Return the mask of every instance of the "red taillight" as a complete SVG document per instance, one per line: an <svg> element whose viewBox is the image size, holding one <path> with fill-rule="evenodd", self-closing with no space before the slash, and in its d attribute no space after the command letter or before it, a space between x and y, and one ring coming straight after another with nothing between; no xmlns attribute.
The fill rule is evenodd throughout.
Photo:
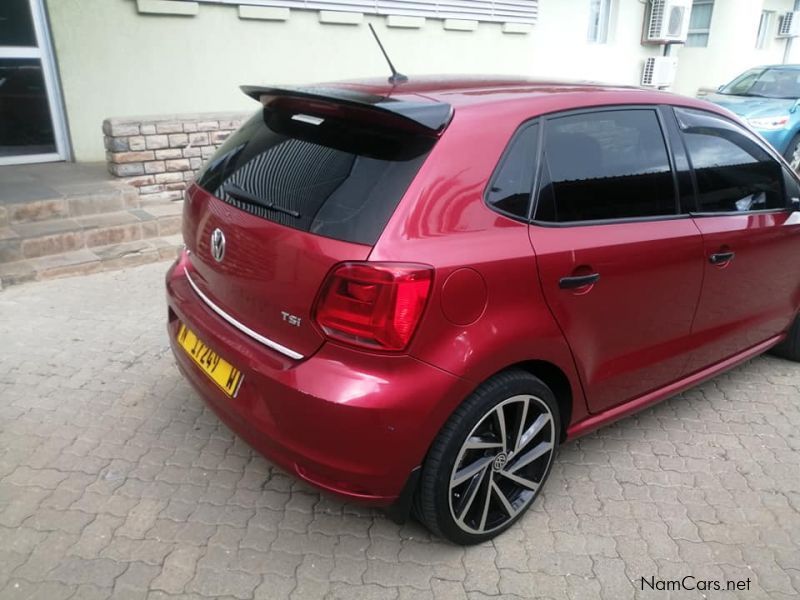
<svg viewBox="0 0 800 600"><path fill-rule="evenodd" d="M345 263L338 266L327 276L316 305L315 318L320 328L331 338L364 347L394 351L403 350L408 344L419 322L427 301L434 269L424 265L397 263L365 263Z"/></svg>

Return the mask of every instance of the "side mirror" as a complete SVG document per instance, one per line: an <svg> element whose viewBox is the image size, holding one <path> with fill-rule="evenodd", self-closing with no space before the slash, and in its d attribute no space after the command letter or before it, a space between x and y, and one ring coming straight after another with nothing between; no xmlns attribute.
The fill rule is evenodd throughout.
<svg viewBox="0 0 800 600"><path fill-rule="evenodd" d="M789 210L792 212L796 212L800 211L800 198L796 197L790 197L789 200Z"/></svg>
<svg viewBox="0 0 800 600"><path fill-rule="evenodd" d="M717 92L721 92L722 90L725 86L725 84L721 84L723 85L719 85L716 89Z"/></svg>

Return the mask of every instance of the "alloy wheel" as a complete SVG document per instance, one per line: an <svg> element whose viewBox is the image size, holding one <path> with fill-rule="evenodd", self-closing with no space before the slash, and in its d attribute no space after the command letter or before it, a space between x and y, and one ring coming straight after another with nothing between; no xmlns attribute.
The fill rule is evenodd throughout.
<svg viewBox="0 0 800 600"><path fill-rule="evenodd" d="M468 435L458 454L450 476L449 489L449 502L451 514L458 527L471 534L485 534L500 528L518 515L531 503L548 471L555 447L555 430L553 416L546 403L533 395L516 395L498 404L485 414Z"/></svg>

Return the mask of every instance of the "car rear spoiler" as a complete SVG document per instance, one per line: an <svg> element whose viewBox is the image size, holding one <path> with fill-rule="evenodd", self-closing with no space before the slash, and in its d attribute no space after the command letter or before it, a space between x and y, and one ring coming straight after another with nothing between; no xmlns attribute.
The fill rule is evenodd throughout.
<svg viewBox="0 0 800 600"><path fill-rule="evenodd" d="M446 103L427 101L417 102L370 94L340 87L326 87L322 86L281 88L277 87L241 86L242 91L252 98L259 101L268 109L290 111L310 116L342 116L342 113L361 116L420 134L429 135L439 135L450 122L453 112L452 106Z"/></svg>

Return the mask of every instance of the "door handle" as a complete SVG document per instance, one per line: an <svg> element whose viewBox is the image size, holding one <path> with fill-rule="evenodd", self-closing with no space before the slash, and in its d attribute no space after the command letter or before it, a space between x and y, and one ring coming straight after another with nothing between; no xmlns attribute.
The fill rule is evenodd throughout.
<svg viewBox="0 0 800 600"><path fill-rule="evenodd" d="M735 252L723 252L721 253L716 253L709 256L709 262L714 265L718 265L729 262L735 258Z"/></svg>
<svg viewBox="0 0 800 600"><path fill-rule="evenodd" d="M559 280L559 287L562 289L574 289L589 286L595 284L600 278L600 273L594 273L589 275L564 277Z"/></svg>

